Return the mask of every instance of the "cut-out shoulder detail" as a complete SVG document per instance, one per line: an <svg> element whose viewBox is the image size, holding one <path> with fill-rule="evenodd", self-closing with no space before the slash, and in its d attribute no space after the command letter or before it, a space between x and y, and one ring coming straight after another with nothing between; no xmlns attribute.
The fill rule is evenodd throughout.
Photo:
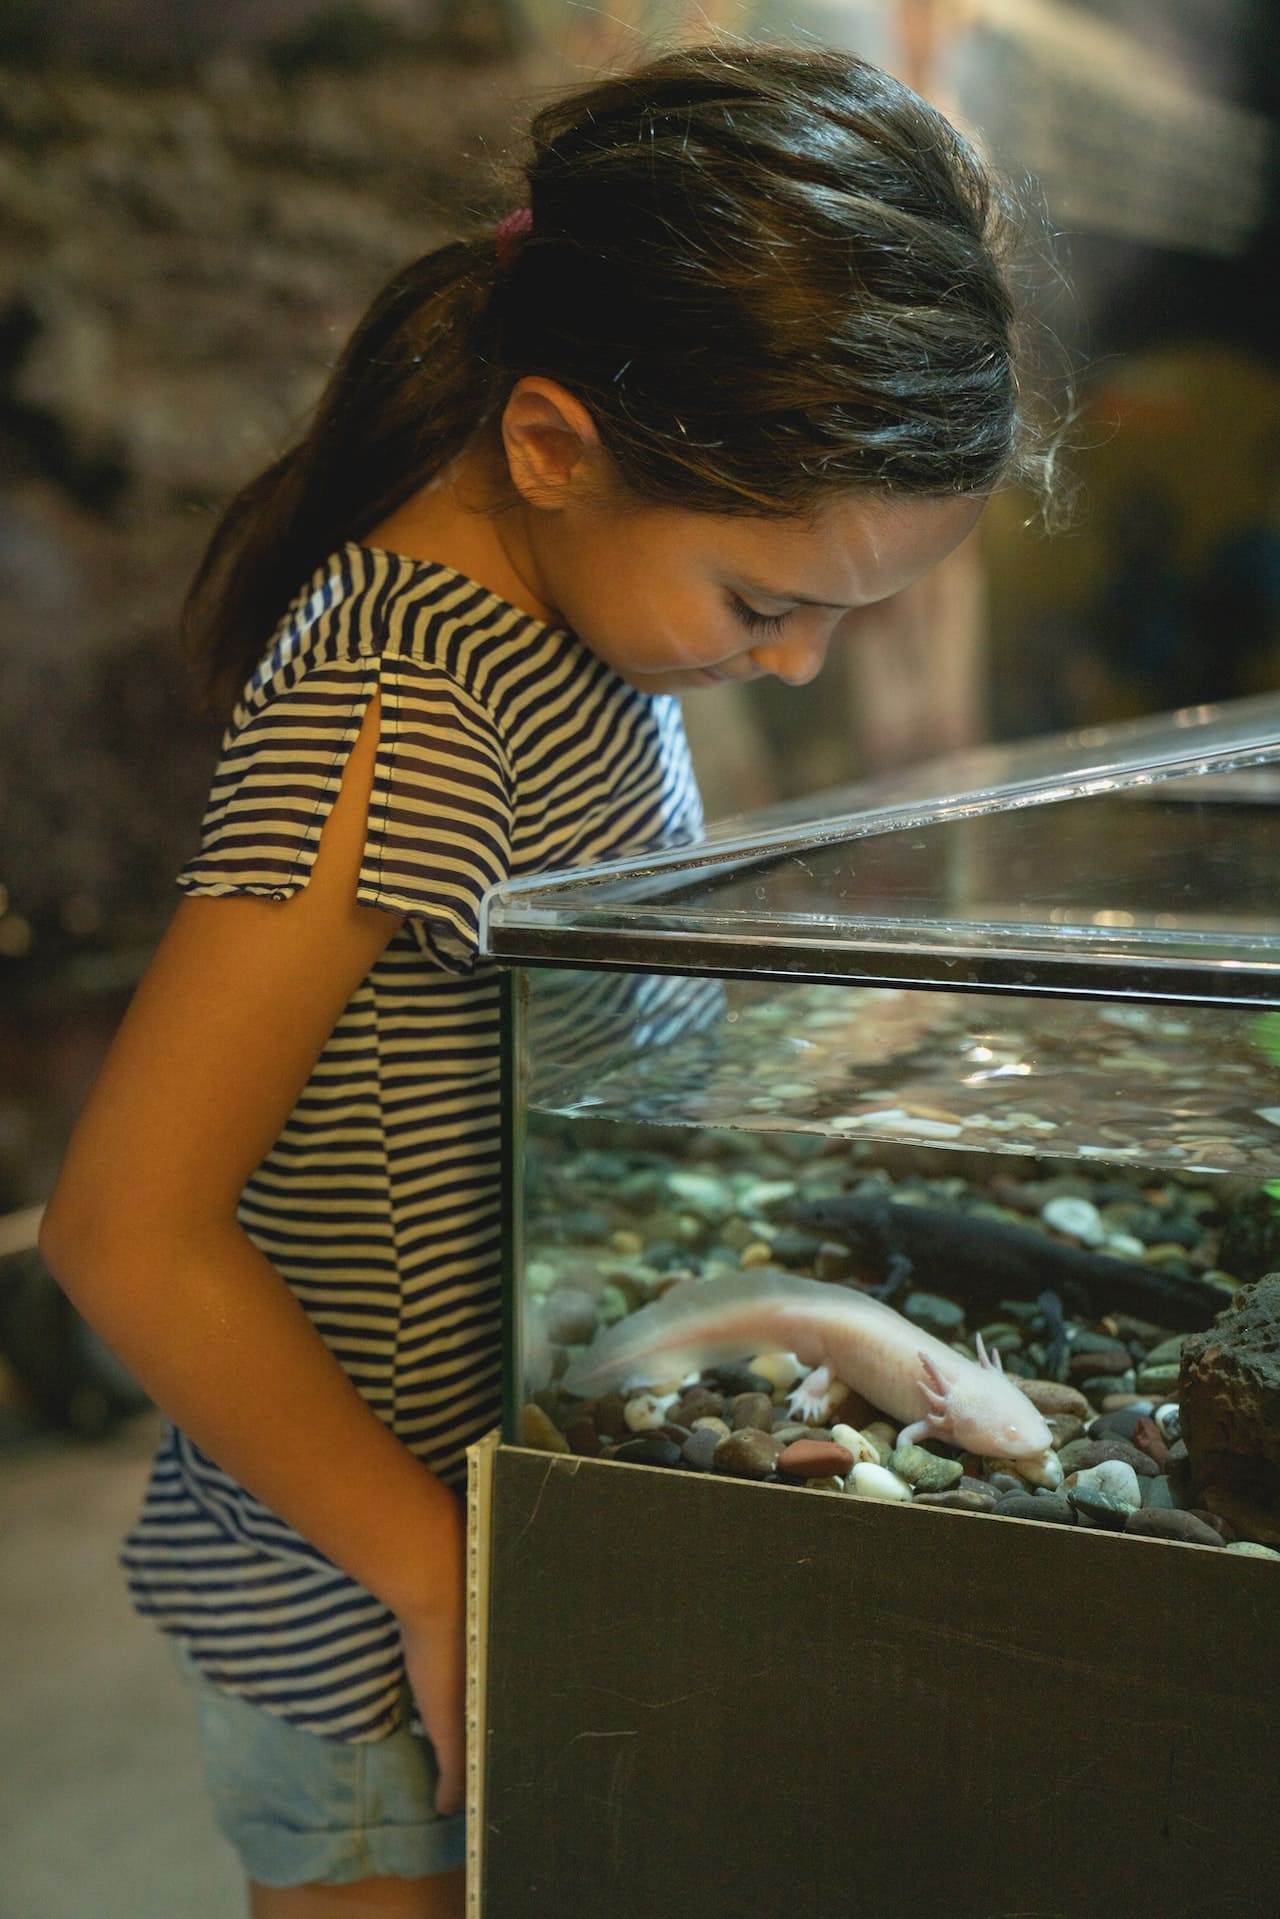
<svg viewBox="0 0 1280 1919"><path fill-rule="evenodd" d="M318 665L251 712L229 739L214 787L200 855L185 867L179 883L188 894L211 897L243 892L284 900L308 883L321 838L369 707L377 701L379 718L357 891L360 902L406 918L420 946L448 969L468 970L476 961L480 899L511 871L512 809L507 755L491 717L440 668L386 654Z"/></svg>

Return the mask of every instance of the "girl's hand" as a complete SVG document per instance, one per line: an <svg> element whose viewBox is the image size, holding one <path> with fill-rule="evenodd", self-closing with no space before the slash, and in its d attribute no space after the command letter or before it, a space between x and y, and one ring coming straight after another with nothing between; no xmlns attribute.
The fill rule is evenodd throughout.
<svg viewBox="0 0 1280 1919"><path fill-rule="evenodd" d="M434 1578L431 1610L398 1620L409 1683L428 1738L434 1748L439 1772L435 1801L437 1813L445 1815L461 1811L465 1798L465 1598L463 1545L460 1526L456 1552L441 1555L438 1584Z"/></svg>

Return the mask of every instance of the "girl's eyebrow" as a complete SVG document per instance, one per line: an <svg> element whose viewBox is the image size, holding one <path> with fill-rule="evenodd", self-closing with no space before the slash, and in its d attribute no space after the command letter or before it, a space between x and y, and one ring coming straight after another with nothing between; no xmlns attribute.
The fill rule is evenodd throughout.
<svg viewBox="0 0 1280 1919"><path fill-rule="evenodd" d="M833 610L851 610L840 603L830 602L795 592L775 588L757 580L741 575L739 584L746 590L757 594L764 598L826 608Z"/></svg>

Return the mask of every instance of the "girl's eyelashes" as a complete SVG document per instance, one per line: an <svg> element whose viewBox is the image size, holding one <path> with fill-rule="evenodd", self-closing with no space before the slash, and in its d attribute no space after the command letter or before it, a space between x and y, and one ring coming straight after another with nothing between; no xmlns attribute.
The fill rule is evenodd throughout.
<svg viewBox="0 0 1280 1919"><path fill-rule="evenodd" d="M757 635L777 633L789 615L785 612L777 615L765 615L734 594L730 594L730 603L735 616L748 631Z"/></svg>

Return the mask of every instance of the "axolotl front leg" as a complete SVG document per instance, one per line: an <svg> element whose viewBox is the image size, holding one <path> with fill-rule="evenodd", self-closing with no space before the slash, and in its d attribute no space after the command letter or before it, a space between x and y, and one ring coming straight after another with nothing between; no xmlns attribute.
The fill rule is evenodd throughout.
<svg viewBox="0 0 1280 1919"><path fill-rule="evenodd" d="M899 1436L899 1445L915 1443L924 1438L935 1438L961 1446L973 1446L975 1437L970 1430L958 1430L960 1422L970 1409L962 1405L960 1393L954 1381L949 1381L928 1353L921 1350L917 1356L921 1371L918 1387L927 1408L924 1417L903 1429ZM998 1349L988 1352L979 1333L975 1338L979 1367L985 1372L1004 1378L1003 1363Z"/></svg>
<svg viewBox="0 0 1280 1919"><path fill-rule="evenodd" d="M914 1444L925 1438L946 1439L950 1438L950 1387L937 1365L925 1352L918 1355L921 1372L919 1389L927 1409L924 1416L901 1430L898 1440L898 1445Z"/></svg>

